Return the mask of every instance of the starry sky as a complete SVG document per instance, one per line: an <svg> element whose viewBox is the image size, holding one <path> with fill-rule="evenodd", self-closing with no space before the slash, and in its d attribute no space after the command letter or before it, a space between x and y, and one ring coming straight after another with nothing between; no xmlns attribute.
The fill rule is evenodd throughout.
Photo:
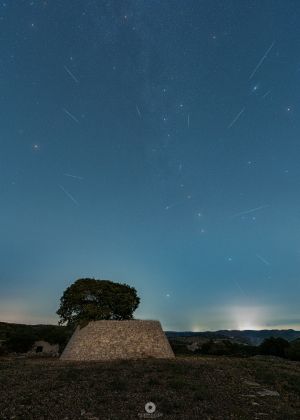
<svg viewBox="0 0 300 420"><path fill-rule="evenodd" d="M300 328L299 298L300 282L300 6L299 0L188 0L184 2L177 0L8 0L0 3L0 213L0 321L56 324L56 313L63 290L79 277L93 277L128 283L137 289L142 301L134 316L143 319L159 319L166 330L199 330L229 328Z"/></svg>

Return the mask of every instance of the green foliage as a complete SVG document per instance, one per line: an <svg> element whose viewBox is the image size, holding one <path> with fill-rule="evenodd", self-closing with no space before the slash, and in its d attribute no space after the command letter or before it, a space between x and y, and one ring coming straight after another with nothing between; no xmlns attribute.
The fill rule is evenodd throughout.
<svg viewBox="0 0 300 420"><path fill-rule="evenodd" d="M79 279L66 289L60 301L60 306L57 313L60 317L60 324L74 325L79 323L83 325L92 320L124 320L133 318L133 313L139 305L140 299L137 295L136 289L125 284L116 283L108 280L99 280L88 278Z"/></svg>
<svg viewBox="0 0 300 420"><path fill-rule="evenodd" d="M300 343L292 348L289 342L281 338L270 337L264 340L260 346L256 346L244 345L227 340L222 340L218 341L210 340L203 344L199 352L203 354L214 355L224 355L247 356L251 356L260 354L263 355L271 355L281 357L286 357L291 358L292 353L296 359L293 360L298 360L297 351L300 355Z"/></svg>
<svg viewBox="0 0 300 420"><path fill-rule="evenodd" d="M285 351L286 357L291 360L300 361L300 340L295 340L294 342L290 343L290 345Z"/></svg>
<svg viewBox="0 0 300 420"><path fill-rule="evenodd" d="M187 349L186 343L175 339L170 340L173 350L176 355L192 355L201 354L219 356L239 356L246 357L258 355L267 355L289 358L287 359L300 361L300 338L291 342L281 338L271 337L264 340L263 343L258 346L246 345L228 340L224 339L220 340L215 340L211 339L202 344L201 348L193 352Z"/></svg>
<svg viewBox="0 0 300 420"><path fill-rule="evenodd" d="M214 355L221 355L244 356L251 356L259 353L257 347L233 342L229 340L224 340L216 341L210 340L203 344L199 352L203 354Z"/></svg>
<svg viewBox="0 0 300 420"><path fill-rule="evenodd" d="M259 346L259 350L261 354L266 355L271 355L281 357L285 357L286 355L287 350L290 345L289 342L281 338L277 338L272 337L265 339L261 345Z"/></svg>
<svg viewBox="0 0 300 420"><path fill-rule="evenodd" d="M187 343L179 340L173 339L169 339L169 342L175 355L185 355L187 356L192 354L193 352L187 348Z"/></svg>
<svg viewBox="0 0 300 420"><path fill-rule="evenodd" d="M34 341L43 340L48 342L51 344L59 344L60 351L63 349L72 334L73 330L69 327L53 325L32 325L18 324L0 323L0 334L1 340L4 340L3 347L4 351L6 350L10 352L24 352L29 351Z"/></svg>
<svg viewBox="0 0 300 420"><path fill-rule="evenodd" d="M5 344L5 347L11 352L23 353L29 351L33 345L36 339L35 335L33 332L29 331L20 331L12 334Z"/></svg>

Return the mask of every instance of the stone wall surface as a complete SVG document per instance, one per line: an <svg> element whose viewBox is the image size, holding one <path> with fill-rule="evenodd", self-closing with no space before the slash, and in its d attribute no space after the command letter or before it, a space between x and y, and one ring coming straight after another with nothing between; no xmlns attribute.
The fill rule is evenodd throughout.
<svg viewBox="0 0 300 420"><path fill-rule="evenodd" d="M36 340L30 351L26 352L29 356L33 355L37 355L41 356L45 355L54 356L59 356L59 345L57 344L50 344L49 342L42 340L38 340L37 342ZM42 347L42 351L37 353L37 351L36 353L38 347Z"/></svg>
<svg viewBox="0 0 300 420"><path fill-rule="evenodd" d="M80 361L97 360L130 359L152 357L157 358L171 358L175 357L170 345L162 329L159 321L145 320L136 320L112 321L92 321L86 326L82 328L78 326L61 356L61 360L76 360Z"/></svg>

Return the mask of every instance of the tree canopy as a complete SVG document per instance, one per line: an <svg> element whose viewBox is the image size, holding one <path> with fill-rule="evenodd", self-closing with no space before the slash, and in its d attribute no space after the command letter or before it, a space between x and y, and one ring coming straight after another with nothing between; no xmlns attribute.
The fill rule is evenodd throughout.
<svg viewBox="0 0 300 420"><path fill-rule="evenodd" d="M57 312L60 318L59 324L63 324L67 323L68 325L91 321L92 320L127 320L133 318L133 313L139 305L140 299L137 295L136 289L126 284L117 283L109 280L98 280L91 278L83 278L76 281L64 291L63 295L60 300L60 306Z"/></svg>

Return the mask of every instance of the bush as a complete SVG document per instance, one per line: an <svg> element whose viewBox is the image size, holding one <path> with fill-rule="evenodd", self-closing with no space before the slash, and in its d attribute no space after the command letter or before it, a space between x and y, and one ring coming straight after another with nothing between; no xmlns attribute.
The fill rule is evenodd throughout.
<svg viewBox="0 0 300 420"><path fill-rule="evenodd" d="M290 346L289 342L281 338L277 338L271 337L266 339L265 339L261 345L259 346L259 350L260 354L267 355L271 355L281 357L286 357L287 350Z"/></svg>
<svg viewBox="0 0 300 420"><path fill-rule="evenodd" d="M286 350L286 357L291 360L300 361L300 340L295 340L297 341L292 342L288 348Z"/></svg>
<svg viewBox="0 0 300 420"><path fill-rule="evenodd" d="M204 343L199 351L199 353L211 355L221 355L244 356L250 356L254 355L258 353L258 349L254 346L246 345L235 343L229 340L225 340L217 341L209 340L208 342Z"/></svg>
<svg viewBox="0 0 300 420"><path fill-rule="evenodd" d="M30 331L24 332L26 331L20 331L22 332L17 332L13 333L5 343L6 348L11 352L22 353L24 353L30 350L36 340L36 336L31 332Z"/></svg>
<svg viewBox="0 0 300 420"><path fill-rule="evenodd" d="M193 352L187 348L187 343L182 341L171 338L169 338L169 342L175 355L190 355L194 353L195 352Z"/></svg>

